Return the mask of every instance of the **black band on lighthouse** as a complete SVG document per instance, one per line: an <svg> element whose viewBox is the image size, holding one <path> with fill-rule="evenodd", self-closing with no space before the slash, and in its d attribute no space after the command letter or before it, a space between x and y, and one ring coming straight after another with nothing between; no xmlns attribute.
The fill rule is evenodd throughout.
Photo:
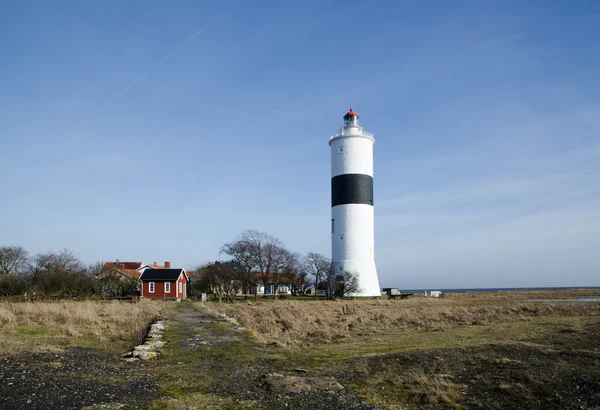
<svg viewBox="0 0 600 410"><path fill-rule="evenodd" d="M360 174L342 174L332 178L331 189L332 207L339 205L350 204L362 204L373 205L373 177L368 175Z"/></svg>

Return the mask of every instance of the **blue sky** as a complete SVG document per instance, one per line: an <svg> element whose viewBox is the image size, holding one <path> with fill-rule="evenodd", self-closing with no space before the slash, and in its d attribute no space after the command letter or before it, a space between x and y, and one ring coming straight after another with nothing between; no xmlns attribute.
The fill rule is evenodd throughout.
<svg viewBox="0 0 600 410"><path fill-rule="evenodd" d="M560 286L600 285L600 3L593 1L422 1L199 1L24 1L0 3L0 245L22 245L32 253L70 248L85 261L112 260L172 261L175 266L189 267L218 258L218 248L245 229L257 229L278 236L292 251L330 253L330 173L328 140L350 106L360 113L364 127L375 134L376 259L381 285L411 288Z"/></svg>

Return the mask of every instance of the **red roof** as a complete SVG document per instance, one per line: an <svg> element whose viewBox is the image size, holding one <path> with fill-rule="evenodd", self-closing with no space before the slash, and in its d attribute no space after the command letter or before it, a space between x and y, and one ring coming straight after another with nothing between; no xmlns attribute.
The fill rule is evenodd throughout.
<svg viewBox="0 0 600 410"><path fill-rule="evenodd" d="M114 270L118 271L127 276L138 279L141 273L136 270L142 266L142 262L118 262L106 262L103 264L102 271L107 271Z"/></svg>
<svg viewBox="0 0 600 410"><path fill-rule="evenodd" d="M108 272L118 273L124 276L128 276L135 279L138 279L141 274L140 272L135 269L129 269L113 267L113 268L106 269L102 271L102 275Z"/></svg>
<svg viewBox="0 0 600 410"><path fill-rule="evenodd" d="M140 272L135 269L115 268L118 270L123 273L136 279L138 279L141 274Z"/></svg>
<svg viewBox="0 0 600 410"><path fill-rule="evenodd" d="M359 116L356 112L355 113L351 107L349 111L349 112L345 114L344 118L345 118L349 117L354 116L358 118Z"/></svg>
<svg viewBox="0 0 600 410"><path fill-rule="evenodd" d="M106 270L116 268L120 269L135 270L141 267L142 266L142 262L118 262L118 266L117 267L117 262L104 262L102 270Z"/></svg>

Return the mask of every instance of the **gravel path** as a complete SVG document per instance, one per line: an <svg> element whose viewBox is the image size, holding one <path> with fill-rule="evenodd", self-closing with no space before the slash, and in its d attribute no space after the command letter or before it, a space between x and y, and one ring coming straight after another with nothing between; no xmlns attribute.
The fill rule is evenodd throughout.
<svg viewBox="0 0 600 410"><path fill-rule="evenodd" d="M79 409L88 407L103 408L119 408L126 404L132 407L139 408L145 407L148 401L154 399L157 383L149 377L138 370L132 372L132 368L120 361L118 355L107 355L84 349L69 349L61 353L23 355L19 356L0 356L0 408L5 410L14 409Z"/></svg>

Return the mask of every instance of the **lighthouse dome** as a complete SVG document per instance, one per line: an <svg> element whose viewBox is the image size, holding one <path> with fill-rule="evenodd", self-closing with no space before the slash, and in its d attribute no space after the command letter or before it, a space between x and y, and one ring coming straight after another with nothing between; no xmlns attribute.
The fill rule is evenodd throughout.
<svg viewBox="0 0 600 410"><path fill-rule="evenodd" d="M350 108L350 110L345 114L343 118L344 120L344 127L349 126L359 126L359 122L358 121L359 115Z"/></svg>

